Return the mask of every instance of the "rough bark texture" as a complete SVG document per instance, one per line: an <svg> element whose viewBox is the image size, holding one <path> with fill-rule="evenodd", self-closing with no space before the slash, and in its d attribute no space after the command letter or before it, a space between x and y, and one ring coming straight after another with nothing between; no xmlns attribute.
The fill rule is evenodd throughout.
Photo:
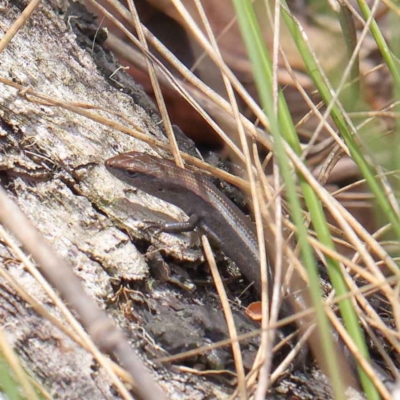
<svg viewBox="0 0 400 400"><path fill-rule="evenodd" d="M0 179L9 194L60 254L70 262L85 287L103 308L107 308L116 321L132 340L132 345L142 353L146 339L138 324L125 319L126 310L111 301L114 291L113 282L120 280L140 281L148 276L148 267L143 256L131 242L131 236L117 226L129 226L139 239L141 234L133 219L122 222L125 206L135 214L135 221L149 217L148 207L159 208L165 213L165 206L150 204L132 192L129 204L125 204L123 186L107 173L103 165L105 159L118 153L134 149L141 151L149 147L139 141L59 107L52 107L25 99L16 89L0 83L1 120L0 131ZM93 111L126 125L130 122L150 135L163 140L156 116L139 88L131 97L112 87L97 69L90 54L79 47L75 36L54 3L43 2L1 55L1 77L60 100L104 107ZM26 368L49 392L54 398L77 399L110 399L119 398L106 375L89 354L27 306L0 278L0 319L5 322L4 329L10 342L21 358ZM173 373L170 369L153 369L155 378L169 393L172 398L225 398L221 390L205 380ZM41 301L52 315L60 315L35 281L10 251L4 243L0 241L0 262L27 292ZM12 24L26 6L27 2L9 2L6 11L1 13L1 35ZM170 248L181 252L181 243L169 243ZM195 259L199 253L188 250L187 259ZM137 104L137 99L145 99L141 105ZM129 121L122 119L120 115L127 117Z"/></svg>

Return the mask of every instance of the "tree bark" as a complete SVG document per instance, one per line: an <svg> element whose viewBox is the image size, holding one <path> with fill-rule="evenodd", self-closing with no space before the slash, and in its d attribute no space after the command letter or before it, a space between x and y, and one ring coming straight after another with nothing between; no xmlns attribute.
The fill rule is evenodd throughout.
<svg viewBox="0 0 400 400"><path fill-rule="evenodd" d="M9 195L42 233L58 253L70 263L86 290L125 332L158 382L172 398L204 398L206 392L212 398L227 397L215 385L189 375L184 376L162 367L154 367L143 349L148 344L145 333L140 330L140 321L133 322L126 318L127 309L115 301L115 282L122 280L140 282L148 277L148 267L144 257L130 240L133 235L140 239L143 235L135 222L149 216L149 206L166 212L163 206L131 192L132 202L125 197L124 186L107 173L104 167L104 160L118 153L131 150L149 151L149 146L134 138L62 107L50 106L30 93L21 93L18 88L29 88L34 92L81 107L89 112L143 132L152 137L165 141L154 106L141 89L129 82L129 88L122 86L119 90L112 86L93 61L91 53L79 47L86 39L77 37L70 27L75 15L65 20L57 2L42 2L1 55L2 60L0 91L1 116L0 137L0 178ZM9 341L34 379L40 382L52 397L74 399L110 399L119 398L106 373L96 363L91 355L26 304L4 279L0 277L0 315ZM66 324L59 312L13 252L2 239L0 243L0 264L18 283L21 288L42 303L45 309ZM6 12L1 13L1 26L6 30L19 17L28 2L9 2ZM181 242L167 243L171 251L181 252ZM199 252L187 250L187 259L194 259L199 256ZM110 56L94 46L96 58ZM178 213L171 207L172 215Z"/></svg>

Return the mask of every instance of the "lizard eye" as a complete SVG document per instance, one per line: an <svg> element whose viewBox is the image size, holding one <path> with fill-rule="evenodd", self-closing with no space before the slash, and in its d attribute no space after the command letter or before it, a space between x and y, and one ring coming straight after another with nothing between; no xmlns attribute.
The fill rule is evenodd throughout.
<svg viewBox="0 0 400 400"><path fill-rule="evenodd" d="M139 176L139 173L136 171L127 171L127 175L128 174L130 178L135 178Z"/></svg>

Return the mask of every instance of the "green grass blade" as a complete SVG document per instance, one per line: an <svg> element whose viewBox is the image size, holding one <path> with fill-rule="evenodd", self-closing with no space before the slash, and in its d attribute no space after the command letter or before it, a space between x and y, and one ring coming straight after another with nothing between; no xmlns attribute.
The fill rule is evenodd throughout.
<svg viewBox="0 0 400 400"><path fill-rule="evenodd" d="M278 160L285 185L287 197L289 201L292 217L297 229L297 236L301 251L302 259L309 275L311 295L316 312L318 328L324 344L323 349L327 360L332 360L329 371L336 398L342 398L344 390L340 375L330 331L329 323L323 309L321 298L320 281L312 249L307 240L307 230L304 223L300 201L296 191L295 181L291 171L290 164L284 149L283 136L296 153L300 155L301 147L283 95L279 92L279 118L277 118L274 111L272 93L272 65L256 18L250 1L234 0L234 4L240 27L252 65L255 79L262 105L270 121L271 131L274 138L274 154ZM303 177L299 176L300 183L313 220L317 221L317 225L326 224L322 208L317 197ZM326 241L324 237L319 239L333 249L332 241Z"/></svg>
<svg viewBox="0 0 400 400"><path fill-rule="evenodd" d="M376 174L370 163L368 163L362 153L360 144L354 139L351 127L345 117L338 100L331 106L331 116L344 139L354 161L356 162L370 189L376 198L376 201L383 213L391 224L398 240L400 240L400 219L388 200L388 197L383 187L376 178ZM330 86L328 81L303 37L303 33L300 27L289 12L283 7L282 9L285 22L292 34L292 36L304 61L310 76L327 106L331 103L333 90Z"/></svg>

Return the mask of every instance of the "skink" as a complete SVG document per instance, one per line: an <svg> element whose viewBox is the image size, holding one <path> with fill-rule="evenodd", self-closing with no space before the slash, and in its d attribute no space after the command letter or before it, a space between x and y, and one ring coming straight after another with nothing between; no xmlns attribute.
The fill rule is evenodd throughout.
<svg viewBox="0 0 400 400"><path fill-rule="evenodd" d="M179 207L190 217L190 221L194 223L200 231L208 236L212 243L220 248L228 258L234 261L242 273L249 281L253 282L257 291L261 293L261 283L260 262L257 239L254 225L244 213L204 176L178 167L172 162L145 154L136 152L131 152L116 156L107 160L105 164L109 172L122 181L138 189ZM273 272L269 270L270 277Z"/></svg>
<svg viewBox="0 0 400 400"><path fill-rule="evenodd" d="M260 295L261 285L260 260L256 232L253 224L242 212L239 208L235 205L203 175L180 168L170 161L137 152L131 152L116 156L107 160L105 164L109 172L119 179L132 186L147 193L179 207L188 215L191 222L195 223L199 230L210 238L238 267L242 273L249 281L254 283L255 288ZM294 276L286 292L287 297L291 299L289 308L286 300L282 305L281 314L286 317L292 310L299 312L311 307L311 301L306 287L300 277ZM353 362L346 348L333 337L338 346L339 363L344 372L343 377L347 386L354 386L353 378L348 364ZM320 355L321 344L318 332L313 331L310 341L316 351L317 358L323 370L327 372L326 361ZM312 315L298 321L299 326L307 327L314 320ZM273 273L272 266L268 262L268 280L272 283ZM375 369L379 370L374 363Z"/></svg>
<svg viewBox="0 0 400 400"><path fill-rule="evenodd" d="M254 224L242 211L204 176L176 166L173 162L138 152L129 152L108 159L105 164L108 171L119 179L130 185L147 193L179 207L189 216L189 221L202 232L234 262L249 282L253 283L257 292L261 295L261 278L259 248ZM308 291L303 280L293 271L291 281L286 290L286 300L282 303L280 311L281 317L286 317L292 313L306 310L312 306ZM273 275L273 268L268 261L268 271L269 295L272 291ZM270 251L274 251L273 240L268 240L266 244ZM303 319L300 324L307 323Z"/></svg>

